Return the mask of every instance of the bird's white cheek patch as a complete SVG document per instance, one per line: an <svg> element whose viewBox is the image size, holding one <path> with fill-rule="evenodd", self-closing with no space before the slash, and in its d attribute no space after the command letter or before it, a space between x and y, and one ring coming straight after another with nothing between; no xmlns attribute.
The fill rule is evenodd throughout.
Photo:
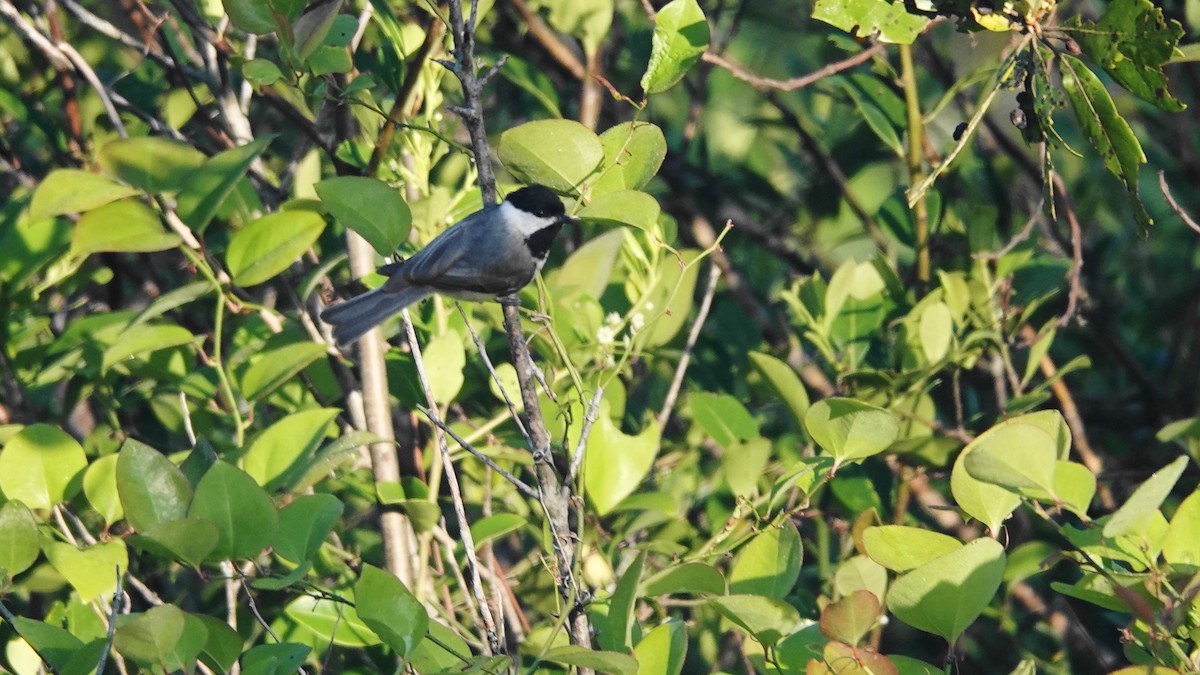
<svg viewBox="0 0 1200 675"><path fill-rule="evenodd" d="M522 211L505 200L499 207L501 217L508 223L524 238L544 228L553 222L554 218L540 218Z"/></svg>

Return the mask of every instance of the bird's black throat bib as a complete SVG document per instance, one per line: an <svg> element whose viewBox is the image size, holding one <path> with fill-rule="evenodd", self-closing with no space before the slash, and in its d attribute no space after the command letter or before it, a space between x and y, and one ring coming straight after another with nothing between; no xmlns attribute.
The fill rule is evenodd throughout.
<svg viewBox="0 0 1200 675"><path fill-rule="evenodd" d="M562 228L562 222L556 222L552 224L534 232L524 240L532 256L537 259L542 260L546 258L555 238Z"/></svg>

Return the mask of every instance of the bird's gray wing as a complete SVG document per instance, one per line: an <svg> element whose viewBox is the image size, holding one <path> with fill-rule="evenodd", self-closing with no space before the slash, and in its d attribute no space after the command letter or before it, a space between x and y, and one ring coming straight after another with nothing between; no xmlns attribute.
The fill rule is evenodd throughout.
<svg viewBox="0 0 1200 675"><path fill-rule="evenodd" d="M484 210L471 215L449 228L402 265L400 272L405 282L414 285L429 286L448 291L456 290L500 294L507 294L529 282L526 278L516 279L526 273L519 257L510 250L512 242L500 241L488 242L496 234L485 229L494 226Z"/></svg>
<svg viewBox="0 0 1200 675"><path fill-rule="evenodd" d="M469 249L480 228L484 224L482 216L485 212L481 211L473 214L456 223L436 237L427 245L404 262L399 272L404 281L416 285L425 285L435 281L461 261L462 257Z"/></svg>

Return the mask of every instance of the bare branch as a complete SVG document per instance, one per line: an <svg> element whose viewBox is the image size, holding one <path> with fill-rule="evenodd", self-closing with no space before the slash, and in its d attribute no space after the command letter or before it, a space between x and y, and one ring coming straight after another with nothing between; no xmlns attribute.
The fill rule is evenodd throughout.
<svg viewBox="0 0 1200 675"><path fill-rule="evenodd" d="M691 358L692 351L709 312L721 271L717 264L711 264L709 274L704 295L695 321L692 326L686 341L685 346L662 408L658 417L658 423L660 428L665 425L671 414L682 386L683 380Z"/></svg>
<svg viewBox="0 0 1200 675"><path fill-rule="evenodd" d="M1158 172L1160 188L1168 204L1180 219L1192 230L1200 234L1200 224L1182 209L1171 193L1165 178L1165 172L1161 170Z"/></svg>
<svg viewBox="0 0 1200 675"><path fill-rule="evenodd" d="M517 488L526 497L537 499L537 493L534 489L509 472L499 466L496 462L476 448L447 426L435 412L419 404L415 407L425 415L431 422L445 433L451 436L461 447L469 452Z"/></svg>
<svg viewBox="0 0 1200 675"><path fill-rule="evenodd" d="M773 89L787 92L806 87L824 78L854 67L870 59L884 50L884 43L876 43L865 50L843 60L829 64L809 74L785 80L780 80L759 76L732 62L712 51L706 51L702 56L703 60L724 69L736 78L746 82L759 89Z"/></svg>

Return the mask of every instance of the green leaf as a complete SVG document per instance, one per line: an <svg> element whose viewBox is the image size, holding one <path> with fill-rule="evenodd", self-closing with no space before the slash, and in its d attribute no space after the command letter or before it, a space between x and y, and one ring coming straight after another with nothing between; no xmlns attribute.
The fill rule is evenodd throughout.
<svg viewBox="0 0 1200 675"><path fill-rule="evenodd" d="M133 358L143 356L149 353L197 342L203 338L194 335L184 328L173 324L139 324L130 327L123 331L119 340L104 350L101 366L104 371Z"/></svg>
<svg viewBox="0 0 1200 675"><path fill-rule="evenodd" d="M486 543L520 530L529 523L523 516L513 513L499 513L484 517L472 523L470 529L472 540L477 549Z"/></svg>
<svg viewBox="0 0 1200 675"><path fill-rule="evenodd" d="M32 512L19 500L13 499L0 506L0 578L11 578L31 567L38 557L40 550L37 522Z"/></svg>
<svg viewBox="0 0 1200 675"><path fill-rule="evenodd" d="M133 137L115 139L105 144L98 154L98 163L104 172L147 193L177 192L187 185L192 175L206 160L206 156L185 142L162 137Z"/></svg>
<svg viewBox="0 0 1200 675"><path fill-rule="evenodd" d="M602 403L602 409L588 439L584 461L586 493L596 509L597 514L603 516L610 512L620 501L634 492L650 470L659 449L660 429L655 421L650 421L642 432L636 436L626 435L616 426L608 415L606 405Z"/></svg>
<svg viewBox="0 0 1200 675"><path fill-rule="evenodd" d="M891 2L887 0L817 0L813 8L812 17L861 38L874 38L886 43L911 44L930 21L928 17L908 12L903 2Z"/></svg>
<svg viewBox="0 0 1200 675"><path fill-rule="evenodd" d="M573 289L591 298L600 299L608 285L618 255L625 240L625 233L620 230L612 230L589 240L572 253L559 269L555 271L551 279L554 288L564 291Z"/></svg>
<svg viewBox="0 0 1200 675"><path fill-rule="evenodd" d="M81 602L88 603L100 596L113 592L117 588L118 570L123 574L128 568L128 554L124 544L120 539L108 542L97 544L81 550L70 543L51 542L44 545L44 551L49 562L71 585L79 593Z"/></svg>
<svg viewBox="0 0 1200 675"><path fill-rule="evenodd" d="M19 616L12 616L11 622L18 635L26 641L50 665L61 671L65 668L75 654L84 647L80 639L61 627Z"/></svg>
<svg viewBox="0 0 1200 675"><path fill-rule="evenodd" d="M303 11L292 24L292 33L294 40L294 51L299 61L303 62L309 58L324 42L337 17L342 5L342 0L328 0L307 3ZM346 54L348 61L348 54L343 44L341 51ZM314 75L323 74L317 72L314 67Z"/></svg>
<svg viewBox="0 0 1200 675"><path fill-rule="evenodd" d="M534 97L551 117L561 118L562 116L554 83L542 69L526 60L514 55L510 55L501 68L500 73L504 78Z"/></svg>
<svg viewBox="0 0 1200 675"><path fill-rule="evenodd" d="M298 672L303 665L308 655L312 650L311 646L290 642L257 645L241 655L242 674L249 675L256 672L254 669L270 664L271 667L258 671L259 675L284 675Z"/></svg>
<svg viewBox="0 0 1200 675"><path fill-rule="evenodd" d="M703 12L695 0L673 0L658 10L656 15L651 54L648 66L641 80L641 85L647 94L656 94L666 91L679 82L707 49L709 42L709 28Z"/></svg>
<svg viewBox="0 0 1200 675"><path fill-rule="evenodd" d="M1184 110L1187 106L1169 93L1162 66L1170 61L1175 54L1177 45L1184 32L1178 21L1165 18L1162 8L1147 0L1115 0L1107 5L1098 23L1075 18L1065 24L1064 29L1075 38L1087 56L1103 67L1108 74L1133 94L1167 111L1176 112Z"/></svg>
<svg viewBox="0 0 1200 675"><path fill-rule="evenodd" d="M326 436L330 424L340 411L334 408L316 408L294 413L284 417L269 427L252 442L241 462L245 472L259 484L271 491L286 486L307 468L304 460L311 456Z"/></svg>
<svg viewBox="0 0 1200 675"><path fill-rule="evenodd" d="M610 599L605 629L600 631L598 638L599 645L604 649L626 651L633 645L633 638L637 623L634 613L636 602L647 555L645 550L635 558L619 579Z"/></svg>
<svg viewBox="0 0 1200 675"><path fill-rule="evenodd" d="M139 194L138 190L122 185L97 174L77 169L56 169L48 174L36 188L30 202L28 216L29 222L36 222L51 216L84 212L124 198Z"/></svg>
<svg viewBox="0 0 1200 675"><path fill-rule="evenodd" d="M652 576L644 582L640 595L650 597L662 595L686 594L699 595L720 595L726 593L726 581L718 570L708 564L697 562L687 562L666 569Z"/></svg>
<svg viewBox="0 0 1200 675"><path fill-rule="evenodd" d="M1146 157L1137 138L1126 121L1119 113L1103 84L1082 61L1067 54L1059 54L1063 86L1084 135L1100 155L1106 167L1124 183L1136 218L1143 231L1154 224L1142 203L1138 189L1138 177L1140 165L1146 162Z"/></svg>
<svg viewBox="0 0 1200 675"><path fill-rule="evenodd" d="M943 534L915 527L891 525L867 528L863 533L862 540L863 547L872 560L893 571L902 572L918 567L942 555L959 549L962 545L958 540Z"/></svg>
<svg viewBox="0 0 1200 675"><path fill-rule="evenodd" d="M226 253L226 263L237 285L252 286L265 282L285 270L314 244L325 227L325 221L315 212L303 210L281 212L264 216L250 223L233 235Z"/></svg>
<svg viewBox="0 0 1200 675"><path fill-rule="evenodd" d="M285 607L284 613L305 630L299 635L306 635L325 644L331 643L346 647L362 647L381 643L381 638L373 632L359 616L354 607L331 599L302 596L294 600ZM393 630L403 630L403 627L394 627Z"/></svg>
<svg viewBox="0 0 1200 675"><path fill-rule="evenodd" d="M283 77L283 73L276 64L266 59L257 58L246 62L242 66L242 73L246 80L256 86L268 86L278 81Z"/></svg>
<svg viewBox="0 0 1200 675"><path fill-rule="evenodd" d="M134 439L127 439L117 456L116 471L116 488L127 519L133 528L140 531L162 522L178 520L185 517L193 496L192 487L181 470L157 450Z"/></svg>
<svg viewBox="0 0 1200 675"><path fill-rule="evenodd" d="M1096 491L1096 477L1085 465L1069 461L1058 460L1055 465L1053 494L1035 489L1021 489L1022 494L1032 498L1062 506L1076 514L1083 520L1087 521L1087 510Z"/></svg>
<svg viewBox="0 0 1200 675"><path fill-rule="evenodd" d="M346 176L324 180L314 185L315 190L330 213L342 224L362 236L381 255L391 255L408 237L412 221L411 211L398 190L378 180L362 177Z"/></svg>
<svg viewBox="0 0 1200 675"><path fill-rule="evenodd" d="M970 451L966 458L964 465L968 473L976 479L1011 490L1035 488L1049 493L1053 491L1054 473L1056 465L1056 442L1046 431L1017 417L996 425L976 438L964 449Z"/></svg>
<svg viewBox="0 0 1200 675"><path fill-rule="evenodd" d="M430 387L435 400L440 404L446 404L454 400L465 382L464 370L466 365L466 355L462 339L457 332L452 329L431 340L424 348L423 356Z"/></svg>
<svg viewBox="0 0 1200 675"><path fill-rule="evenodd" d="M592 184L593 197L619 190L642 190L656 174L664 161L667 151L667 143L662 130L654 124L643 122L626 122L616 125L603 132L599 137L604 153L604 171Z"/></svg>
<svg viewBox="0 0 1200 675"><path fill-rule="evenodd" d="M92 462L84 473L82 486L86 497L89 503L104 519L106 525L110 525L123 517L124 513L120 500L116 482L116 467L118 460L118 455L114 454L102 457Z"/></svg>
<svg viewBox="0 0 1200 675"><path fill-rule="evenodd" d="M297 496L292 502L280 510L278 530L273 540L272 545L275 553L292 562L299 563L310 560L317 552L334 527L344 511L344 505L341 500L331 494L317 493L317 494Z"/></svg>
<svg viewBox="0 0 1200 675"><path fill-rule="evenodd" d="M589 669L605 673L614 673L620 675L637 675L639 668L638 661L629 655L612 651L597 651L574 645L564 645L548 650L543 657L544 660L585 669Z"/></svg>
<svg viewBox="0 0 1200 675"><path fill-rule="evenodd" d="M725 447L726 452L721 456L721 465L726 481L735 495L754 496L758 491L759 482L764 477L764 471L772 453L772 444L768 438L758 437L748 441L737 441Z"/></svg>
<svg viewBox="0 0 1200 675"><path fill-rule="evenodd" d="M801 627L801 619L796 609L782 600L755 595L728 595L710 600L711 604L724 616L751 634L754 638L765 646L773 645L785 636L790 635Z"/></svg>
<svg viewBox="0 0 1200 675"><path fill-rule="evenodd" d="M868 590L878 598L884 598L886 593L888 578L886 569L866 555L855 555L845 560L838 567L834 575L833 586L835 593L843 596L848 595L858 590Z"/></svg>
<svg viewBox="0 0 1200 675"><path fill-rule="evenodd" d="M209 667L222 672L228 672L242 653L242 640L239 634L220 619L205 615L190 615L202 622L208 633L208 638L201 653L202 657L206 657L205 662Z"/></svg>
<svg viewBox="0 0 1200 675"><path fill-rule="evenodd" d="M879 619L881 607L880 600L869 590L857 590L825 607L820 616L819 626L821 633L830 639L853 645L857 644Z"/></svg>
<svg viewBox="0 0 1200 675"><path fill-rule="evenodd" d="M887 411L854 399L836 398L822 399L811 406L805 417L805 426L809 434L822 448L833 456L838 464L845 461L865 458L882 452L892 445L899 433L899 425L893 414Z"/></svg>
<svg viewBox="0 0 1200 675"><path fill-rule="evenodd" d="M203 232L222 205L233 192L253 162L268 146L273 139L274 135L264 135L247 144L224 151L208 159L200 168L193 172L177 197L177 213L184 223L199 232Z"/></svg>
<svg viewBox="0 0 1200 675"><path fill-rule="evenodd" d="M277 28L272 12L270 0L222 0L222 4L232 23L241 30L251 33L264 34L274 32Z"/></svg>
<svg viewBox="0 0 1200 675"><path fill-rule="evenodd" d="M219 537L217 546L210 555L209 560L218 560L256 557L274 536L278 521L278 514L269 496L250 476L228 463L219 461L210 468L198 485L188 516L210 520L217 526Z"/></svg>
<svg viewBox="0 0 1200 675"><path fill-rule="evenodd" d="M274 345L253 356L242 377L241 392L248 401L255 401L269 394L302 371L319 358L325 354L325 346L305 340Z"/></svg>
<svg viewBox="0 0 1200 675"><path fill-rule="evenodd" d="M940 362L947 355L953 336L953 320L948 306L942 302L935 302L928 305L922 313L919 324L919 333L922 350L930 363Z"/></svg>
<svg viewBox="0 0 1200 675"><path fill-rule="evenodd" d="M205 560L207 560L219 541L219 533L215 524L206 519L194 518L183 518L178 520L165 521L154 523L138 533L128 537L129 543L136 547L146 550L167 560L177 560L197 569Z"/></svg>
<svg viewBox="0 0 1200 675"><path fill-rule="evenodd" d="M77 223L72 236L71 254L82 257L93 253L108 252L150 252L166 250L177 246L181 240L179 235L166 231L156 212L142 202L134 200L121 200L99 207L84 214Z"/></svg>
<svg viewBox="0 0 1200 675"><path fill-rule="evenodd" d="M706 392L697 392L690 397L689 404L693 420L719 445L725 448L731 448L736 442L752 440L759 437L758 423L738 400L731 395Z"/></svg>
<svg viewBox="0 0 1200 675"><path fill-rule="evenodd" d="M0 450L0 488L8 500L19 500L32 509L48 509L75 494L79 485L73 481L77 475L86 468L87 462L83 449L73 438L58 428L47 424L36 423L25 427Z"/></svg>
<svg viewBox="0 0 1200 675"><path fill-rule="evenodd" d="M507 130L502 134L497 150L498 157L508 170L522 182L542 184L560 193L570 193L599 168L604 156L604 150L597 135L578 122L562 119L552 119L529 122Z"/></svg>
<svg viewBox="0 0 1200 675"><path fill-rule="evenodd" d="M360 577L355 586L356 609L361 620L401 657L409 655L424 637L429 622L425 608L393 574L370 565L364 565Z"/></svg>
<svg viewBox="0 0 1200 675"><path fill-rule="evenodd" d="M807 390L794 370L784 362L767 354L756 352L750 352L748 356L752 365L755 369L771 387L792 413L797 423L801 425L810 405L810 400Z"/></svg>
<svg viewBox="0 0 1200 675"><path fill-rule="evenodd" d="M114 646L123 656L148 665L157 666L167 671L190 670L208 640L208 632L203 621L197 617L188 615L173 605L165 604L154 607L143 613L137 613L120 617L113 642Z"/></svg>
<svg viewBox="0 0 1200 675"><path fill-rule="evenodd" d="M1131 534L1144 530L1150 519L1157 513L1159 508L1187 467L1188 456L1180 456L1169 465L1156 472L1139 486L1104 526L1103 531L1104 536L1110 538Z"/></svg>
<svg viewBox="0 0 1200 675"><path fill-rule="evenodd" d="M932 560L897 579L888 594L887 602L889 610L901 620L916 628L939 635L953 644L961 634L987 607L1001 583L1005 566L1004 548L995 540L983 538L971 541L959 549Z"/></svg>
<svg viewBox="0 0 1200 675"><path fill-rule="evenodd" d="M1162 551L1163 557L1168 563L1200 566L1200 490L1196 490L1182 501L1171 518L1169 528L1163 543ZM0 520L4 516L0 511ZM0 544L0 552L4 548Z"/></svg>
<svg viewBox="0 0 1200 675"><path fill-rule="evenodd" d="M750 594L783 599L794 587L799 576L803 555L798 529L790 520L785 520L780 527L766 529L748 542L739 554L729 573L729 591L733 594Z"/></svg>
<svg viewBox="0 0 1200 675"><path fill-rule="evenodd" d="M581 219L609 226L629 226L651 233L656 231L661 210L657 200L645 192L634 190L618 190L595 197L592 202L579 211L577 215Z"/></svg>
<svg viewBox="0 0 1200 675"><path fill-rule="evenodd" d="M681 675L687 652L688 643L686 625L680 619L669 619L652 630L635 646L634 655L638 663L637 675Z"/></svg>

